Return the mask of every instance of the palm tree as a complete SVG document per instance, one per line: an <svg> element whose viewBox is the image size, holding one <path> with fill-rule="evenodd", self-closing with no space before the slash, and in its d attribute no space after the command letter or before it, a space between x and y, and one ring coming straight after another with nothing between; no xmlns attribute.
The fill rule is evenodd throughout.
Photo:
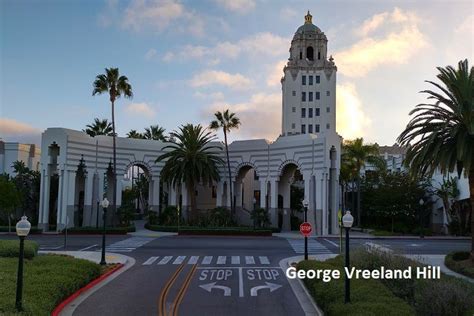
<svg viewBox="0 0 474 316"><path fill-rule="evenodd" d="M107 119L104 119L100 120L99 118L95 118L93 123L88 125L86 125L86 129L83 129L83 132L86 132L89 136L94 137L98 135L103 135L112 136L113 132L112 123L109 123Z"/></svg>
<svg viewBox="0 0 474 316"><path fill-rule="evenodd" d="M157 140L162 141L166 141L166 137L164 135L165 131L166 130L158 125L151 125L150 127L146 128L145 127L145 132L143 135L145 139Z"/></svg>
<svg viewBox="0 0 474 316"><path fill-rule="evenodd" d="M434 100L433 104L422 103L417 105L410 113L412 117L405 129L398 138L399 144L408 146L405 162L413 174L432 175L436 170L440 170L443 174L456 171L460 177L462 172L468 176L469 182L471 207L474 207L474 77L474 67L469 68L467 58L463 61L459 61L457 70L451 66L436 68L440 72L437 76L441 83L426 81L441 91L424 90L420 92L428 95L427 99ZM471 246L471 258L474 262L474 218L473 211L471 211L471 232L473 236Z"/></svg>
<svg viewBox="0 0 474 316"><path fill-rule="evenodd" d="M384 168L385 162L379 155L379 148L377 144L363 144L363 138L358 138L354 140L347 140L343 145L343 160L352 165L353 170L353 174L355 178L357 186L357 225L361 226L360 189L360 185L361 177L360 175L361 171L366 165L368 163L374 166L379 169Z"/></svg>
<svg viewBox="0 0 474 316"><path fill-rule="evenodd" d="M229 182L230 196L231 210L233 214L235 213L234 206L233 195L231 174L230 161L228 147L227 134L233 129L238 129L241 124L240 120L235 113L231 112L227 108L223 113L218 111L214 114L217 120L213 120L210 124L210 128L214 130L218 130L222 128L224 135L224 141L225 145L227 162Z"/></svg>
<svg viewBox="0 0 474 316"><path fill-rule="evenodd" d="M114 109L115 101L122 96L129 98L133 98L132 88L126 76L119 76L119 68L106 68L104 74L97 75L93 85L93 90L92 95L108 93L111 104L112 125L113 139L113 177L114 181L113 188L113 199L112 203L115 212L117 203L116 176L116 139L115 118Z"/></svg>
<svg viewBox="0 0 474 316"><path fill-rule="evenodd" d="M126 136L129 138L139 139L143 139L145 138L143 134L140 133L135 130L133 130L133 129L129 131Z"/></svg>
<svg viewBox="0 0 474 316"><path fill-rule="evenodd" d="M218 169L220 164L224 164L217 151L221 149L219 146L209 144L216 137L200 125L187 124L180 127L178 132L172 132L175 139L162 149L169 151L159 156L155 162L166 161L161 173L162 180L173 186L179 186L183 183L185 184L191 204L191 212L196 212L196 198L195 191L196 185L200 182L207 183L211 183L220 179Z"/></svg>

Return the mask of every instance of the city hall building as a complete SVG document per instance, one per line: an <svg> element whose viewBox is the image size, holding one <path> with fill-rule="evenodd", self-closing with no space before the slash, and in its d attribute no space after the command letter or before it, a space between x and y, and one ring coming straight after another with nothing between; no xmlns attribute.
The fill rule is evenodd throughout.
<svg viewBox="0 0 474 316"><path fill-rule="evenodd" d="M295 184L304 189L304 197L309 201L308 220L313 225L315 234L321 235L338 232L337 212L340 206L338 178L340 165L341 138L336 131L336 78L337 68L332 57L327 54L327 37L312 21L312 17L308 11L303 25L298 28L291 42L288 61L283 70L282 85L282 123L280 136L274 141L259 139L235 141L229 145L231 172L231 179L224 165L220 170L220 181L216 183L202 184L197 187L197 208L202 211L221 206L230 207L232 198L235 202L238 223L252 225L250 211L257 207L262 207L269 211L271 226L279 226L284 230L290 230L291 199L290 188ZM42 134L41 157L41 181L39 226L46 230L75 226L94 226L101 223L99 201L106 196L112 202L112 187L117 186L117 207L121 204L122 192L130 181L131 169L135 166L140 168L149 181L148 205L151 210L158 211L165 205L180 205L185 217L191 203L184 185L175 187L160 180L160 173L164 163L155 163L156 158L164 153L165 142L117 137L117 181L113 180L112 164L112 137L106 136L90 137L84 132L61 128L49 128ZM233 197L230 196L230 182L233 189ZM224 145L217 141L214 145L221 146L224 150ZM225 161L225 150L221 154Z"/></svg>

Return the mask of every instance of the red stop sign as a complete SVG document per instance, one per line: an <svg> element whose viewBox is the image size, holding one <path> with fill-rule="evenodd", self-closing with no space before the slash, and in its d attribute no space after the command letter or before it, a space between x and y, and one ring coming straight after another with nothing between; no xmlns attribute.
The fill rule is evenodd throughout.
<svg viewBox="0 0 474 316"><path fill-rule="evenodd" d="M300 226L300 230L301 234L307 237L311 234L312 230L312 228L311 224L307 222L303 222Z"/></svg>

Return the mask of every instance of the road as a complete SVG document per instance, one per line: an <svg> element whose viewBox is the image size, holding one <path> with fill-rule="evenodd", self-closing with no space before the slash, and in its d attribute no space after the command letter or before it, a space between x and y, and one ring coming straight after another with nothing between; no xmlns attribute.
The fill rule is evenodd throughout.
<svg viewBox="0 0 474 316"><path fill-rule="evenodd" d="M286 239L275 237L195 237L177 236L159 237L107 236L107 251L122 253L135 258L137 264L101 288L77 307L73 315L255 315L300 315L304 314L279 264L281 259L303 254L304 248L303 238L295 239ZM351 248L363 247L366 242L374 242L401 253L418 254L443 254L456 250L470 250L470 240L432 240L415 238L407 240L395 239L351 239ZM69 235L67 250L100 251L101 236L85 236ZM339 253L338 238L310 238L309 243L310 254L324 254ZM33 235L28 238L38 241L42 250L62 250L64 245L64 237L51 235ZM16 236L0 235L1 239L10 239Z"/></svg>

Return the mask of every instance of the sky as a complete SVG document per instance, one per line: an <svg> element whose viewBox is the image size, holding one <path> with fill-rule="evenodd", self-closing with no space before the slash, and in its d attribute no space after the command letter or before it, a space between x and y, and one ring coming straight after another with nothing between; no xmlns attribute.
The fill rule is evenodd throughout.
<svg viewBox="0 0 474 316"><path fill-rule="evenodd" d="M419 91L433 88L424 80L436 80L437 66L457 65L458 61L467 58L472 66L474 61L474 4L473 0L417 1L354 0L302 1L272 0L110 0L106 1L92 0L1 0L0 8L0 138L9 141L39 144L42 131L49 127L62 127L81 130L95 118L111 118L110 105L107 95L92 96L92 84L96 75L103 73L105 67L118 67L121 73L129 78L134 94L133 99L119 99L116 103L116 127L120 137L132 129L142 131L147 126L158 124L170 132L187 123L209 125L215 111L230 108L241 120L242 124L239 130L231 132L230 140L262 138L274 141L281 131L281 79L292 37L297 28L304 23L304 16L309 9L315 23L328 37L328 55L332 55L337 66L337 130L346 140L361 136L368 142L376 142L381 145L392 145L409 120L409 111L417 104L427 100Z"/></svg>

